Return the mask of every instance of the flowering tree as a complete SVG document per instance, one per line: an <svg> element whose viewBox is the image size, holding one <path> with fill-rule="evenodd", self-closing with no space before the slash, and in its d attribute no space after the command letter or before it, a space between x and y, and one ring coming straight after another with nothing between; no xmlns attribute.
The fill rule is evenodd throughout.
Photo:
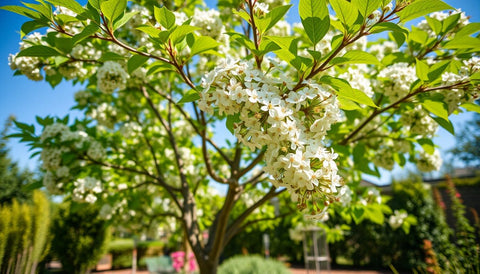
<svg viewBox="0 0 480 274"><path fill-rule="evenodd" d="M439 0L396 1L374 0L301 0L297 6L302 23L291 25L283 19L291 7L283 0L237 0L219 1L218 10L206 8L200 0L182 1L163 1L91 0L84 6L72 0L37 0L37 4L2 7L30 18L21 28L22 41L19 53L10 56L10 65L16 72L36 81L44 79L54 86L64 79L84 83L86 88L75 95L76 108L85 112L85 119L38 117L42 132L38 136L33 125L17 123L20 132L14 135L38 150L46 173L43 185L51 192L69 194L74 201L103 204L102 215L113 218L126 208L144 208L146 214L171 218L180 224L194 253L202 273L215 273L222 250L228 241L245 226L276 216L262 214L262 209L271 198L288 191L293 202L310 219L324 219L329 204L340 201L356 219L369 212L361 209L364 200L349 207L351 189L360 179L361 173L378 175L378 167L390 169L397 163L402 167L407 161L415 163L422 172L438 169L442 162L432 139L439 125L454 133L448 115L467 110L479 110L473 102L478 96L480 78L479 63L480 39L472 36L479 31L479 23L470 23L465 15ZM402 23L435 12L409 30ZM388 37L369 44L366 37L375 33L388 33ZM213 195L211 184L225 185L226 196ZM48 27L46 34L30 33L41 27ZM208 240L201 237L203 228L209 229ZM222 201L217 206L206 197ZM371 208L372 212L382 214L381 209ZM335 15L329 15L329 5Z"/></svg>

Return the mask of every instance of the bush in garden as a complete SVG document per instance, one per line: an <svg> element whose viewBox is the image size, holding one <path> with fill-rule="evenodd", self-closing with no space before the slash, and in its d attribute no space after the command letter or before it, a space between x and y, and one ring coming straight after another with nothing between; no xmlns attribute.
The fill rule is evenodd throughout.
<svg viewBox="0 0 480 274"><path fill-rule="evenodd" d="M429 241L432 250L436 255L439 265L444 269L455 261L455 247L449 240L452 233L446 222L441 209L434 201L429 185L418 182L403 181L392 183L392 195L387 203L393 211L385 223L377 223L367 220L360 223L348 222L349 230L345 231L343 240L333 243L331 247L332 253L352 259L355 265L367 265L379 267L386 267L391 264L400 269L407 270L418 269L427 270L425 247L425 241ZM341 216L337 216L328 221L329 227L333 227L345 224L345 220ZM413 217L417 220L408 224L407 220Z"/></svg>
<svg viewBox="0 0 480 274"><path fill-rule="evenodd" d="M53 221L52 230L54 237L52 241L52 250L61 263L63 271L70 273L85 273L99 261L101 257L105 254L110 232L105 221L98 217L99 211L98 207L94 205L82 204L78 204L71 202L66 202L59 206L58 211Z"/></svg>
<svg viewBox="0 0 480 274"><path fill-rule="evenodd" d="M134 241L131 239L116 239L109 242L107 250L112 256L112 269L130 268L132 265L132 254L134 247ZM164 243L160 241L141 241L137 243L137 265L142 268L146 266L144 259L146 257L154 257L163 254Z"/></svg>
<svg viewBox="0 0 480 274"><path fill-rule="evenodd" d="M37 117L42 133L36 136L35 126L16 122L19 132L14 135L38 150L46 173L43 184L50 192L70 195L74 201L101 204L104 218L124 218L126 212L165 219L181 228L194 253L202 273L215 272L225 245L244 228L264 220L260 213L268 201L284 192L289 192L294 205L309 219L325 219L330 205L340 201L351 217L360 220L365 213L377 222L384 220L384 210L378 206L357 204L351 209L348 195L364 174L379 175L378 167L391 170L396 163L403 167L407 161L415 163L422 172L438 170L442 162L432 140L439 125L454 132L448 116L462 109L480 111L473 101L477 99L480 79L478 26L460 12L437 12L453 8L439 0L390 1L300 0L297 8L302 23L292 26L283 19L291 6L284 0L218 1L218 10L203 7L200 1L137 1L91 0L85 7L74 1L46 0L34 5L2 7L33 19L22 27L23 40L18 54L10 56L10 68L32 80L45 80L55 87L62 79L85 83L86 88L75 95L76 108L86 116L71 122L68 118ZM209 196L214 182L224 185L227 193L212 207L206 206L202 196ZM368 44L366 38L371 33L389 32L388 38ZM403 23L436 11L410 30ZM135 198L141 190L146 192L141 211ZM29 33L41 27L51 28L46 34ZM208 229L207 243L200 235ZM226 143L217 141L227 135Z"/></svg>
<svg viewBox="0 0 480 274"><path fill-rule="evenodd" d="M467 273L480 273L480 250L479 239L477 238L478 228L474 228L466 217L465 205L462 202L459 193L456 189L454 183L450 177L447 177L447 192L452 203L451 204L453 215L455 219L455 255L457 259L456 264L452 264L448 270L455 272L461 271Z"/></svg>
<svg viewBox="0 0 480 274"><path fill-rule="evenodd" d="M49 202L44 193L38 191L34 191L30 202L24 202L20 204L16 199L13 199L11 204L5 204L0 206L0 273L35 273L38 265L48 253L49 239L50 215Z"/></svg>
<svg viewBox="0 0 480 274"><path fill-rule="evenodd" d="M287 274L291 272L280 262L270 259L266 259L260 256L256 255L251 255L249 256L239 256L231 258L222 263L219 268L218 271L219 274L262 274L266 273L279 274Z"/></svg>

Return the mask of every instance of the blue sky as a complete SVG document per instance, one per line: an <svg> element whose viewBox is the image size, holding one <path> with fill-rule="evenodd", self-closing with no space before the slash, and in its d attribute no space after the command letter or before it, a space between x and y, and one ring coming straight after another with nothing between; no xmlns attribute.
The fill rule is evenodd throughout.
<svg viewBox="0 0 480 274"><path fill-rule="evenodd" d="M20 39L19 31L22 24L28 19L21 16L4 10L0 10L0 20L2 39L0 46L0 124L3 125L8 116L13 114L20 121L28 123L35 123L35 115L44 116L49 115L62 117L71 112L70 107L74 105L73 95L76 91L82 88L80 85L74 86L70 83L64 81L53 90L47 82L36 82L29 80L24 76L14 76L8 65L8 54L17 52ZM29 159L29 155L28 148L24 145L19 143L15 140L11 140L9 143L11 149L10 154L13 159L19 162L20 166L33 169L39 164L37 159ZM476 0L446 0L445 2L456 8L460 8L464 11L471 17L470 21L480 22L480 1ZM438 133L437 140L443 151L453 147L455 143L454 137L442 129ZM299 21L297 13L298 0L291 1L294 4L288 16L289 22L295 22ZM450 117L453 123L458 127L462 122L471 119L471 114ZM1 0L0 5L17 5L21 2L17 0ZM383 183L387 183L390 179L389 175L384 175L382 179ZM210 5L215 0L206 2Z"/></svg>

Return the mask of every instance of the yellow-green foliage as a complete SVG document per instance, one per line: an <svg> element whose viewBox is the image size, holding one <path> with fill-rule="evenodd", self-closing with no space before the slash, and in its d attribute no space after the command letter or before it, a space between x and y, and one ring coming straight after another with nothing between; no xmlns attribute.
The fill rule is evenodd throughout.
<svg viewBox="0 0 480 274"><path fill-rule="evenodd" d="M45 256L46 252L45 248L47 240L50 222L50 218L49 201L41 191L34 191L32 203L19 204L15 199L11 205L4 205L0 207L0 273L35 273L36 267L39 261Z"/></svg>
<svg viewBox="0 0 480 274"><path fill-rule="evenodd" d="M12 215L11 209L8 207L0 207L0 269L2 269L6 267L7 266L4 266L2 262L3 262L2 258L4 257L7 241L10 230L10 226Z"/></svg>

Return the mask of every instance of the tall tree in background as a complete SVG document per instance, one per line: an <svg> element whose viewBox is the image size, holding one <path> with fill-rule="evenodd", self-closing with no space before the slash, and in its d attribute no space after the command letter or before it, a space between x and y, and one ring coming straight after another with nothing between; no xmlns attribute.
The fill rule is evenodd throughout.
<svg viewBox="0 0 480 274"><path fill-rule="evenodd" d="M451 150L451 152L454 156L456 158L460 159L468 165L470 164L475 165L480 165L480 114L475 114L473 119L467 122L464 127L456 136L456 147Z"/></svg>
<svg viewBox="0 0 480 274"><path fill-rule="evenodd" d="M14 119L11 115L7 120L3 129L0 134L0 204L9 203L14 199L21 203L31 199L32 191L25 191L24 187L28 184L33 182L33 173L28 170L21 170L18 166L18 164L9 157L9 150L7 146L7 133L11 126Z"/></svg>

